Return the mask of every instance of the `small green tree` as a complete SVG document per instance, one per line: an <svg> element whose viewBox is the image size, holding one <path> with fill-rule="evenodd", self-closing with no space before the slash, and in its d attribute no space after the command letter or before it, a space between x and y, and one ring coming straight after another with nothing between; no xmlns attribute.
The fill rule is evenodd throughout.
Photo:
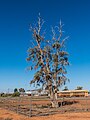
<svg viewBox="0 0 90 120"><path fill-rule="evenodd" d="M14 93L19 91L18 90L16 87L14 90Z"/></svg>
<svg viewBox="0 0 90 120"><path fill-rule="evenodd" d="M25 92L24 88L20 88L19 91L20 93L24 93Z"/></svg>
<svg viewBox="0 0 90 120"><path fill-rule="evenodd" d="M76 86L78 87L74 90L82 90L84 88L81 86Z"/></svg>
<svg viewBox="0 0 90 120"><path fill-rule="evenodd" d="M66 87L62 90L65 91L69 90L67 86L64 86Z"/></svg>
<svg viewBox="0 0 90 120"><path fill-rule="evenodd" d="M65 74L67 74L67 72L65 66L69 65L68 58L68 54L66 50L65 52L65 41L68 37L63 38L63 31L62 29L63 25L60 20L59 26L52 27L52 38L48 40L45 40L45 36L44 38L42 31L41 32L42 28L44 22L40 15L39 15L37 24L33 27L30 27L30 29L33 34L34 41L33 39L32 43L31 48L28 49L28 54L27 61L31 61L31 65L32 64L29 68L29 70L35 69L36 71L35 76L34 74L33 80L30 81L30 84L41 85L42 85L43 88L48 89L50 95L52 106L53 107L58 107L57 96L57 91L60 86L64 84L65 84L68 79L66 78ZM35 46L32 46L33 45Z"/></svg>

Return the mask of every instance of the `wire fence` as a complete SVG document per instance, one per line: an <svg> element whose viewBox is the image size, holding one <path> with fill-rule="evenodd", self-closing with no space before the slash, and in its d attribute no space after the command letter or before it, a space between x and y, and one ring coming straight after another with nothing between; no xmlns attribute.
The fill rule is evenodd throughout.
<svg viewBox="0 0 90 120"><path fill-rule="evenodd" d="M6 109L16 112L16 113L25 115L30 117L35 116L42 116L54 114L58 113L73 112L77 112L90 111L90 97L82 97L66 98L58 98L58 102L59 106L58 108L51 108L51 101L50 103L51 99L46 96L38 96L40 97L30 96L26 97L22 96L23 97L14 97L16 98L12 97L0 98L0 107Z"/></svg>

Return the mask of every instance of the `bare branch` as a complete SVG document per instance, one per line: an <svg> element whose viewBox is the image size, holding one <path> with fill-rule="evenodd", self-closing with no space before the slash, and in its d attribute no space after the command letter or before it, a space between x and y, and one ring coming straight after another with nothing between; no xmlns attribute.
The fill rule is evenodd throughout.
<svg viewBox="0 0 90 120"><path fill-rule="evenodd" d="M32 26L31 24L29 30L33 32L35 31L39 36L40 34L40 32L43 25L45 21L41 18L40 13L39 14L37 24L35 24Z"/></svg>
<svg viewBox="0 0 90 120"><path fill-rule="evenodd" d="M38 23L37 21L38 25L38 30L37 28L38 32L38 36L39 35L42 27L44 23L44 21L41 17L39 12Z"/></svg>
<svg viewBox="0 0 90 120"><path fill-rule="evenodd" d="M56 36L55 38L56 34L54 28L52 26L51 30L52 30L53 37L52 35L52 40L56 40Z"/></svg>
<svg viewBox="0 0 90 120"><path fill-rule="evenodd" d="M66 47L64 45L65 41L70 37L68 36L66 37L62 40L61 45L62 47Z"/></svg>
<svg viewBox="0 0 90 120"><path fill-rule="evenodd" d="M52 39L55 40L60 41L60 40L62 36L63 31L64 32L62 29L62 27L65 25L63 24L62 23L60 19L59 26L56 26L53 28L52 26L52 31L53 35ZM57 29L55 30L54 28L55 28Z"/></svg>
<svg viewBox="0 0 90 120"><path fill-rule="evenodd" d="M62 27L65 25L63 24L62 23L60 19L59 26L56 26L58 30L59 34L58 41L61 39L62 35L62 34L64 31L63 32Z"/></svg>

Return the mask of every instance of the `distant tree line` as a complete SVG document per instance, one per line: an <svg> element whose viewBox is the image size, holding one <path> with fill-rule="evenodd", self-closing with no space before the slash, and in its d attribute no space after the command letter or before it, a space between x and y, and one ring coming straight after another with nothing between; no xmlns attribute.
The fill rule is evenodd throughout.
<svg viewBox="0 0 90 120"><path fill-rule="evenodd" d="M75 90L82 90L84 88L81 86L77 86ZM64 91L65 91L69 90L67 86L65 86L63 90Z"/></svg>
<svg viewBox="0 0 90 120"><path fill-rule="evenodd" d="M19 97L20 95L20 94L25 92L25 89L24 88L20 88L20 89L15 88L14 91L14 93L2 93L1 92L0 97L10 97L8 96L15 97Z"/></svg>

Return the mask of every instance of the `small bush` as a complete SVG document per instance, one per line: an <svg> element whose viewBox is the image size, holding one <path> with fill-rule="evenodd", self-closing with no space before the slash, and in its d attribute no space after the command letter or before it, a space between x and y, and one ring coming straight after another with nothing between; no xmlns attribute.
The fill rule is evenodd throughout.
<svg viewBox="0 0 90 120"><path fill-rule="evenodd" d="M8 95L7 94L3 94L2 97L8 97Z"/></svg>
<svg viewBox="0 0 90 120"><path fill-rule="evenodd" d="M8 97L8 94L2 93L1 92L0 97Z"/></svg>
<svg viewBox="0 0 90 120"><path fill-rule="evenodd" d="M7 97L11 96L11 94L3 93L2 94L1 92L0 97Z"/></svg>
<svg viewBox="0 0 90 120"><path fill-rule="evenodd" d="M20 95L20 93L18 91L14 93L13 92L12 97L19 97Z"/></svg>
<svg viewBox="0 0 90 120"><path fill-rule="evenodd" d="M5 94L3 93L1 93L0 96L1 97Z"/></svg>

